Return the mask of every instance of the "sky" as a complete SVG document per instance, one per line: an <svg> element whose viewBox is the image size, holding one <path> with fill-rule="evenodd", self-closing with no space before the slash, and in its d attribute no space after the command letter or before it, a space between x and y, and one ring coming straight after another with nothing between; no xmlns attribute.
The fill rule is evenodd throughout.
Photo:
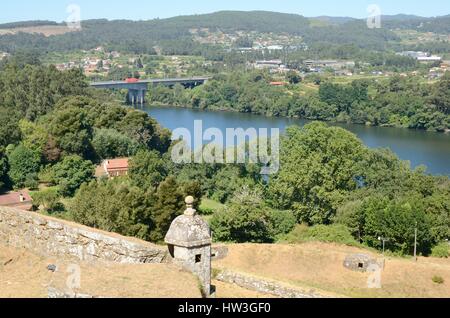
<svg viewBox="0 0 450 318"><path fill-rule="evenodd" d="M446 0L324 0L194 0L107 0L46 0L42 1L30 0L20 0L8 1L2 0L0 6L0 23L31 20L50 20L59 22L66 21L71 14L66 11L70 4L79 5L81 20L100 18L115 19L148 20L155 18L164 18L182 15L209 13L222 10L264 10L299 14L309 17L325 15L332 16L345 16L363 18L368 16L367 9L369 5L374 4L379 6L382 14L389 15L403 13L430 17L450 14L450 1Z"/></svg>

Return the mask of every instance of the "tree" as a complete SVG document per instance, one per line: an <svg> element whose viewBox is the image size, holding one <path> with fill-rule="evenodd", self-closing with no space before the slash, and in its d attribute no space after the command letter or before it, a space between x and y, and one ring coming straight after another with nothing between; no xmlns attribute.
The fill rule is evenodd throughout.
<svg viewBox="0 0 450 318"><path fill-rule="evenodd" d="M115 232L127 236L134 236L143 239L148 240L153 223L151 216L151 208L153 204L153 197L147 194L139 188L131 186L121 180L107 181L109 180L95 181L83 184L72 201L69 205L70 214L74 221L89 226L111 232Z"/></svg>
<svg viewBox="0 0 450 318"><path fill-rule="evenodd" d="M414 249L415 233L415 229L418 228L418 252L427 255L430 253L433 242L430 232L430 222L423 210L422 203L418 200L410 197L406 200L390 201L378 197L374 197L366 202L363 208L365 215L364 235L363 240L368 246L380 248L381 244L378 238L381 237L389 239L388 249L407 255L411 255Z"/></svg>
<svg viewBox="0 0 450 318"><path fill-rule="evenodd" d="M245 187L235 195L228 205L223 209L215 213L211 221L211 228L214 233L214 237L217 241L241 243L247 242L260 243L268 243L273 242L277 234L284 234L290 231L295 224L295 218L291 215L291 221L283 227L279 227L282 223L280 219L288 220L289 212L281 212L284 214L278 215L274 214L272 210L265 205L261 193L255 190Z"/></svg>
<svg viewBox="0 0 450 318"><path fill-rule="evenodd" d="M290 84L297 84L301 82L302 80L302 79L298 73L294 71L289 71L286 75L286 79L288 80Z"/></svg>
<svg viewBox="0 0 450 318"><path fill-rule="evenodd" d="M55 181L59 187L59 193L63 196L72 196L75 192L83 183L88 182L93 178L94 174L94 167L92 162L83 160L83 158L77 155L67 156L60 162L53 167L53 175Z"/></svg>
<svg viewBox="0 0 450 318"><path fill-rule="evenodd" d="M145 190L155 190L158 186L167 176L167 170L165 162L161 156L157 151L140 150L130 161L129 174L133 184Z"/></svg>
<svg viewBox="0 0 450 318"><path fill-rule="evenodd" d="M325 124L315 122L302 127L289 127L286 135L282 140L280 158L280 170L278 174L273 176L269 184L268 194L275 208L282 209L293 209L297 214L299 222L305 222L312 225L319 224L329 224L346 195L358 187L357 179L361 174L360 164L367 150L361 141L353 134L341 128L329 127Z"/></svg>
<svg viewBox="0 0 450 318"><path fill-rule="evenodd" d="M5 147L11 144L17 144L20 140L21 136L21 132L18 124L19 120L18 114L12 109L0 107L0 148Z"/></svg>
<svg viewBox="0 0 450 318"><path fill-rule="evenodd" d="M430 97L430 103L433 105L441 112L448 115L450 114L450 76L447 72L433 88L432 93Z"/></svg>
<svg viewBox="0 0 450 318"><path fill-rule="evenodd" d="M112 129L97 129L94 133L92 144L96 153L99 158L105 159L109 158L110 159L121 157L127 157L134 156L137 152L140 147L139 143L127 136L120 133L116 130Z"/></svg>
<svg viewBox="0 0 450 318"><path fill-rule="evenodd" d="M27 181L31 181L37 178L37 173L39 172L41 159L40 154L31 150L23 145L18 145L8 156L8 162L10 168L8 174L15 188L20 188L26 186Z"/></svg>
<svg viewBox="0 0 450 318"><path fill-rule="evenodd" d="M135 67L139 69L143 69L144 67L143 63L142 62L141 58L137 58L139 59L136 59L135 63Z"/></svg>
<svg viewBox="0 0 450 318"><path fill-rule="evenodd" d="M175 177L168 177L165 181L160 184L156 193L156 202L152 209L152 218L155 226L151 233L151 237L152 241L158 242L163 240L172 222L177 216L181 215L184 209L184 200L183 193L176 181Z"/></svg>
<svg viewBox="0 0 450 318"><path fill-rule="evenodd" d="M86 110L78 107L67 105L67 107L62 107L55 111L50 118L49 127L49 132L56 140L59 148L69 154L78 154L87 157L91 150L92 130L92 126L88 119Z"/></svg>
<svg viewBox="0 0 450 318"><path fill-rule="evenodd" d="M8 160L2 149L0 149L0 191L1 193L5 189L9 182L8 175Z"/></svg>
<svg viewBox="0 0 450 318"><path fill-rule="evenodd" d="M34 151L42 154L49 138L48 133L45 128L41 125L26 120L22 120L18 123L20 128L22 137L22 144L28 148Z"/></svg>
<svg viewBox="0 0 450 318"><path fill-rule="evenodd" d="M162 153L166 152L170 145L170 131L161 128L159 124L153 119L149 117L146 113L132 110L126 112L125 116L122 116L120 122L118 122L115 128L120 132L128 136L139 143L144 145L151 150L156 150Z"/></svg>
<svg viewBox="0 0 450 318"><path fill-rule="evenodd" d="M240 48L249 48L253 47L253 40L251 39L247 36L243 37L239 37L234 43L235 47Z"/></svg>
<svg viewBox="0 0 450 318"><path fill-rule="evenodd" d="M218 170L212 178L213 185L208 191L210 197L214 200L224 203L231 198L237 189L240 189L245 186L249 186L254 185L253 179L246 177L246 172L244 167L235 165L226 165L219 170Z"/></svg>

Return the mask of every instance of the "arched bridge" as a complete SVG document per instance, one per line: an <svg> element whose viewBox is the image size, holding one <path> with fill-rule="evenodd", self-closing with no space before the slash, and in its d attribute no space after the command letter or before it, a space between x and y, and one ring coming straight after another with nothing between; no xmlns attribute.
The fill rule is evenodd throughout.
<svg viewBox="0 0 450 318"><path fill-rule="evenodd" d="M127 89L128 91L126 102L132 104L145 104L145 96L150 84L153 86L162 85L172 87L178 84L182 85L186 88L192 88L203 84L211 78L209 77L192 77L188 78L173 78L157 79L135 80L114 81L94 82L89 85L94 88L103 89Z"/></svg>

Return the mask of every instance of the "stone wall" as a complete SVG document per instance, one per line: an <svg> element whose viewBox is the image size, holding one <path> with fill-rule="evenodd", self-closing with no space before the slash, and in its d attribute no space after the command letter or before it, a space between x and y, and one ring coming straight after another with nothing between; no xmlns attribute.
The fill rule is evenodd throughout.
<svg viewBox="0 0 450 318"><path fill-rule="evenodd" d="M365 272L372 271L375 269L379 269L384 270L384 259L376 259L368 255L364 254L353 254L347 256L344 261L344 267L350 270L354 271Z"/></svg>
<svg viewBox="0 0 450 318"><path fill-rule="evenodd" d="M329 298L329 296L320 293L314 290L302 290L298 288L289 287L273 281L270 281L226 270L221 270L215 275L215 279L222 282L233 284L246 289L272 295L282 298Z"/></svg>
<svg viewBox="0 0 450 318"><path fill-rule="evenodd" d="M164 263L170 260L166 246L159 246L143 241L97 230L72 223L30 212L4 207L0 207L0 242L17 248L26 248L44 256L71 256L83 261L107 261L128 264L151 263Z"/></svg>

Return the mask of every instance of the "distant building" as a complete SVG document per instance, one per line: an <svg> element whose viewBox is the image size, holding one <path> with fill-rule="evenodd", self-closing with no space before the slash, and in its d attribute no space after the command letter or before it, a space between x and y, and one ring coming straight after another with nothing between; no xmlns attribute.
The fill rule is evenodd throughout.
<svg viewBox="0 0 450 318"><path fill-rule="evenodd" d="M32 209L32 199L28 191L23 190L25 191L16 192L12 192L2 195L0 195L0 206L3 206L15 208L22 210L29 211Z"/></svg>
<svg viewBox="0 0 450 318"><path fill-rule="evenodd" d="M311 69L309 70L313 70L325 68L332 68L332 69L337 71L355 67L356 63L353 61L346 61L326 60L306 60L302 63L307 67Z"/></svg>
<svg viewBox="0 0 450 318"><path fill-rule="evenodd" d="M279 51L284 49L284 46L280 45L269 45L271 46L267 46L267 49L270 51Z"/></svg>
<svg viewBox="0 0 450 318"><path fill-rule="evenodd" d="M416 59L420 62L439 62L443 59L441 57L435 56L427 56L425 57L420 57Z"/></svg>
<svg viewBox="0 0 450 318"><path fill-rule="evenodd" d="M430 55L429 54L425 52L419 51L402 51L404 52L397 53L397 55L414 58L417 59L422 57L426 57Z"/></svg>
<svg viewBox="0 0 450 318"><path fill-rule="evenodd" d="M420 62L437 62L442 60L442 58L438 56L434 56L429 53L420 51L405 51L403 52L397 53L398 55L408 57L414 58Z"/></svg>
<svg viewBox="0 0 450 318"><path fill-rule="evenodd" d="M278 68L282 66L282 61L280 60L261 60L255 62L255 68L258 69L265 69Z"/></svg>
<svg viewBox="0 0 450 318"><path fill-rule="evenodd" d="M310 67L330 67L338 62L334 60L305 60L304 63L305 66Z"/></svg>
<svg viewBox="0 0 450 318"><path fill-rule="evenodd" d="M103 161L101 165L97 166L95 176L98 178L104 177L111 178L119 177L128 175L129 165L129 158L120 158L118 159L108 159Z"/></svg>
<svg viewBox="0 0 450 318"><path fill-rule="evenodd" d="M270 82L270 85L273 86L286 86L287 84L287 82Z"/></svg>

